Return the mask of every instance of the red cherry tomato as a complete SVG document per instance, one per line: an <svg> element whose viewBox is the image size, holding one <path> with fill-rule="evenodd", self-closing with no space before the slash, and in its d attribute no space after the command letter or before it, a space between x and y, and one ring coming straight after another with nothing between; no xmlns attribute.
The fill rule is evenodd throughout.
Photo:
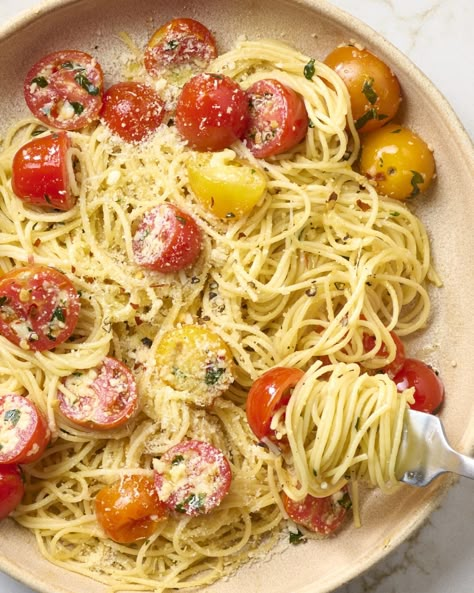
<svg viewBox="0 0 474 593"><path fill-rule="evenodd" d="M304 374L300 369L281 367L276 367L266 372L255 381L251 387L247 397L246 410L248 422L251 429L259 440L266 437L273 438L275 434L270 428L272 418L276 411L283 406L286 406L289 400L293 389Z"/></svg>
<svg viewBox="0 0 474 593"><path fill-rule="evenodd" d="M137 409L138 403L138 398L135 378L129 368L122 362L107 356L99 366L84 372L75 372L64 380L64 390L60 390L58 394L60 412L73 423L97 430L108 430L122 425L130 419Z"/></svg>
<svg viewBox="0 0 474 593"><path fill-rule="evenodd" d="M338 529L342 524L345 518L347 511L351 506L351 501L347 489L344 489L328 497L318 498L308 495L301 502L296 502L292 500L283 492L282 499L286 511L289 517L296 523L305 527L311 531L324 535L329 535Z"/></svg>
<svg viewBox="0 0 474 593"><path fill-rule="evenodd" d="M392 378L395 376L402 367L405 361L405 349L403 343L396 333L392 331L390 334L396 346L396 352L394 360L390 363L384 366L382 370ZM375 346L375 337L368 334L364 334L363 339L363 343L365 352L371 351ZM388 354L385 344L382 344L376 356L382 358L386 358Z"/></svg>
<svg viewBox="0 0 474 593"><path fill-rule="evenodd" d="M193 264L197 259L201 250L202 236L200 228L191 216L169 203L162 203L147 212L142 218L134 235L132 245L135 262L140 266L164 273L175 272L183 269Z"/></svg>
<svg viewBox="0 0 474 593"><path fill-rule="evenodd" d="M45 137L33 139L18 150L13 159L12 168L12 188L16 196L31 205L67 211L73 207L76 201L70 190L70 184L67 166L67 153L72 144L66 132L58 132Z"/></svg>
<svg viewBox="0 0 474 593"><path fill-rule="evenodd" d="M140 142L146 138L159 127L163 120L165 111L164 103L154 89L144 84L136 82L121 82L109 88L104 96L101 118L111 131L127 142Z"/></svg>
<svg viewBox="0 0 474 593"><path fill-rule="evenodd" d="M198 67L202 70L217 56L217 51L215 41L209 30L202 24L194 19L186 18L178 18L170 21L162 26L153 34L148 43L144 56L145 69L153 76L158 76L164 72L180 66L187 65Z"/></svg>
<svg viewBox="0 0 474 593"><path fill-rule="evenodd" d="M155 488L153 479L145 476L137 475L130 475L124 477L118 482L99 491L96 497L95 503L96 519L108 537L117 542L125 544L134 542L151 536L157 529L159 522L166 518L168 509L159 499Z"/></svg>
<svg viewBox="0 0 474 593"><path fill-rule="evenodd" d="M247 98L245 92L229 77L215 74L203 73L193 77L184 86L178 101L176 111L176 125L179 132L188 142L191 147L200 151L216 151L221 150L229 146L243 135L247 126Z"/></svg>
<svg viewBox="0 0 474 593"><path fill-rule="evenodd" d="M438 412L444 400L444 387L441 381L437 375L430 367L420 360L408 358L400 370L393 379L396 384L399 391L414 387L415 390L414 395L415 402L409 405L412 409L433 414Z"/></svg>
<svg viewBox="0 0 474 593"><path fill-rule="evenodd" d="M102 105L103 79L102 70L96 59L84 52L73 50L66 50L52 53L44 57L31 68L26 77L24 84L24 94L27 105L34 115L45 124L61 129L76 130L84 127L97 119Z"/></svg>
<svg viewBox="0 0 474 593"><path fill-rule="evenodd" d="M309 120L303 99L300 95L277 80L265 79L254 83L247 91L250 115L248 128L245 137L247 145L256 158L265 158L282 153L294 147L305 137L308 128Z"/></svg>
<svg viewBox="0 0 474 593"><path fill-rule="evenodd" d="M0 519L7 517L18 505L22 500L24 493L24 486L20 469L18 465L13 464L11 465L0 465Z"/></svg>
<svg viewBox="0 0 474 593"><path fill-rule="evenodd" d="M23 396L16 394L8 394L0 396L0 442L2 446L0 450L0 464L17 463L32 463L40 458L49 442L51 435L46 420L35 404Z"/></svg>
<svg viewBox="0 0 474 593"><path fill-rule="evenodd" d="M155 464L155 484L159 497L171 510L191 516L208 513L219 505L229 490L232 478L230 465L223 453L218 449L209 443L195 440L182 442L168 450Z"/></svg>
<svg viewBox="0 0 474 593"><path fill-rule="evenodd" d="M41 265L33 265L12 270L0 278L0 333L11 342L26 350L42 351L51 350L68 339L72 334L76 326L80 309L78 293L67 276L54 268Z"/></svg>

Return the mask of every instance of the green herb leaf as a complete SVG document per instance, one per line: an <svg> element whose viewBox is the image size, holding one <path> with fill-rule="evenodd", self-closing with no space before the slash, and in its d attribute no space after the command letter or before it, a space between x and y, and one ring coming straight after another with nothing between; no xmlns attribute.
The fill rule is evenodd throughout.
<svg viewBox="0 0 474 593"><path fill-rule="evenodd" d="M176 455L171 462L173 466L181 463L185 460L184 459L183 455Z"/></svg>
<svg viewBox="0 0 474 593"><path fill-rule="evenodd" d="M205 381L206 385L214 385L219 381L220 377L224 374L225 370L225 368L214 367L210 367L206 369L205 377Z"/></svg>
<svg viewBox="0 0 474 593"><path fill-rule="evenodd" d="M163 47L165 51L171 51L175 50L178 46L179 45L179 41L175 40L170 40L166 42Z"/></svg>
<svg viewBox="0 0 474 593"><path fill-rule="evenodd" d="M365 96L371 105L375 104L378 98L378 96L374 90L373 87L374 80L373 78L369 78L365 80L362 88L362 92Z"/></svg>
<svg viewBox="0 0 474 593"><path fill-rule="evenodd" d="M151 347L153 342L152 341L150 338L146 337L144 337L141 341L143 345L149 348Z"/></svg>
<svg viewBox="0 0 474 593"><path fill-rule="evenodd" d="M92 83L88 79L83 72L79 72L75 75L74 79L77 83L91 95L99 95L100 89Z"/></svg>
<svg viewBox="0 0 474 593"><path fill-rule="evenodd" d="M341 499L337 503L345 509L348 510L352 507L352 501L348 492L345 492Z"/></svg>
<svg viewBox="0 0 474 593"><path fill-rule="evenodd" d="M308 127L312 129L316 127L313 121L311 120L309 120Z"/></svg>
<svg viewBox="0 0 474 593"><path fill-rule="evenodd" d="M9 298L5 295L2 295L0 298L0 307L8 303Z"/></svg>
<svg viewBox="0 0 474 593"><path fill-rule="evenodd" d="M32 84L36 83L40 88L44 88L48 86L49 83L48 82L46 78L42 76L37 76L39 77L36 77L31 80L31 84Z"/></svg>
<svg viewBox="0 0 474 593"><path fill-rule="evenodd" d="M177 220L183 225L183 226L187 224L187 220L183 217L179 215L175 215Z"/></svg>
<svg viewBox="0 0 474 593"><path fill-rule="evenodd" d="M375 108L372 108L367 111L360 118L355 121L355 126L357 130L363 127L368 121L373 120L382 120L387 118L387 115L378 113Z"/></svg>
<svg viewBox="0 0 474 593"><path fill-rule="evenodd" d="M417 171L411 170L411 172L413 175L411 180L411 184L413 189L410 195L410 197L414 197L418 195L420 192L420 188L417 186L425 181L422 175L418 172Z"/></svg>
<svg viewBox="0 0 474 593"><path fill-rule="evenodd" d="M35 137L42 134L47 130L39 128L41 129L34 130L31 135Z"/></svg>
<svg viewBox="0 0 474 593"><path fill-rule="evenodd" d="M18 423L20 419L21 414L20 410L16 409L11 409L6 412L4 416L5 420L11 422L12 426L16 426Z"/></svg>
<svg viewBox="0 0 474 593"><path fill-rule="evenodd" d="M66 318L65 317L64 309L60 307L56 307L53 313L50 321L52 322L56 319L61 322L65 322Z"/></svg>
<svg viewBox="0 0 474 593"><path fill-rule="evenodd" d="M299 531L295 532L290 531L289 536L289 542L294 545L296 545L304 541L304 536L302 532L298 529L298 530Z"/></svg>
<svg viewBox="0 0 474 593"><path fill-rule="evenodd" d="M399 128L394 130L390 133L394 134L397 134L401 132L402 130L403 129Z"/></svg>
<svg viewBox="0 0 474 593"><path fill-rule="evenodd" d="M400 212L395 211L391 211L393 212L390 212L390 216L395 217L399 216L400 214Z"/></svg>
<svg viewBox="0 0 474 593"><path fill-rule="evenodd" d="M83 113L84 109L84 105L78 102L71 101L70 104L72 107L76 115L79 115Z"/></svg>
<svg viewBox="0 0 474 593"><path fill-rule="evenodd" d="M60 66L64 69L66 69L70 70L74 69L74 64L70 61L66 61Z"/></svg>
<svg viewBox="0 0 474 593"><path fill-rule="evenodd" d="M311 80L312 80L313 77L315 73L315 59L310 59L308 63L304 66L304 75L306 79Z"/></svg>
<svg viewBox="0 0 474 593"><path fill-rule="evenodd" d="M183 502L179 503L175 506L175 510L180 513L186 513L187 510L194 511L202 509L207 494L201 493L196 495L195 493L191 493Z"/></svg>

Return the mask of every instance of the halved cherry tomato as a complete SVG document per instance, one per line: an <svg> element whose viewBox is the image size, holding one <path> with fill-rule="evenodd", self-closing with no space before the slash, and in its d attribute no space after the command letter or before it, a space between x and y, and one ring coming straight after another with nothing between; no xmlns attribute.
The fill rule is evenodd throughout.
<svg viewBox="0 0 474 593"><path fill-rule="evenodd" d="M264 79L256 82L248 89L247 93L249 104L249 124L245 136L247 145L256 158L265 158L282 153L296 146L305 136L307 132L309 121L303 98L292 89L273 79Z"/></svg>
<svg viewBox="0 0 474 593"><path fill-rule="evenodd" d="M226 148L243 135L247 126L247 98L245 92L229 77L216 74L203 73L193 77L184 85L176 107L176 125L179 132L188 142L191 148L201 151L216 151Z"/></svg>
<svg viewBox="0 0 474 593"><path fill-rule="evenodd" d="M412 131L396 124L389 124L378 130L364 135L361 140L360 170L368 179L373 180L378 192L392 198L402 200L413 197L427 190L435 171L435 163L432 151L424 141Z"/></svg>
<svg viewBox="0 0 474 593"><path fill-rule="evenodd" d="M144 59L145 68L153 76L158 76L169 70L182 66L198 67L201 71L205 69L212 59L218 56L215 41L209 30L202 24L194 19L186 18L176 18L161 26L151 37L145 50Z"/></svg>
<svg viewBox="0 0 474 593"><path fill-rule="evenodd" d="M403 343L396 333L392 331L390 334L395 344L396 350L395 356L392 362L386 365L381 369L392 378L395 376L402 367L405 361L405 348ZM363 343L365 352L369 352L375 348L375 337L368 334L364 334L363 339ZM388 352L385 344L383 342L375 356L382 358L387 358Z"/></svg>
<svg viewBox="0 0 474 593"><path fill-rule="evenodd" d="M166 518L168 511L167 507L160 501L154 485L154 478L138 475L128 475L112 485L105 487L98 492L95 502L96 519L108 537L116 542L126 544L135 542L151 536L156 530L160 522Z"/></svg>
<svg viewBox="0 0 474 593"><path fill-rule="evenodd" d="M67 154L72 142L66 132L52 133L45 137L35 138L20 148L14 156L12 166L12 189L16 196L31 205L57 209L64 211L70 210L74 206L76 199L70 190L70 183L67 166Z"/></svg>
<svg viewBox="0 0 474 593"><path fill-rule="evenodd" d="M32 265L27 267L15 268L0 278L0 333L11 342L26 350L43 351L53 349L71 336L77 324L80 308L79 296L72 283L65 274L51 267L40 265Z"/></svg>
<svg viewBox="0 0 474 593"><path fill-rule="evenodd" d="M190 186L195 195L205 208L219 218L232 219L239 218L250 212L262 197L265 192L267 183L264 173L258 168L247 162L235 159L235 155L231 150L215 153L210 158L208 154L200 153L188 161L187 168Z"/></svg>
<svg viewBox="0 0 474 593"><path fill-rule="evenodd" d="M402 391L414 386L414 403L410 404L410 408L423 412L434 414L438 412L444 400L444 387L441 381L437 375L430 367L420 360L407 358L402 367L393 379L397 386L398 391Z"/></svg>
<svg viewBox="0 0 474 593"><path fill-rule="evenodd" d="M15 464L9 465L0 465L0 519L4 519L18 506L22 499L24 494L24 486L20 468Z"/></svg>
<svg viewBox="0 0 474 593"><path fill-rule="evenodd" d="M282 407L287 405L291 396L292 391L304 374L300 369L294 368L276 367L267 371L262 375L253 383L247 396L246 411L248 422L250 427L258 439L267 438L274 439L274 432L270 428L271 421L276 411Z"/></svg>
<svg viewBox="0 0 474 593"><path fill-rule="evenodd" d="M367 132L379 128L391 120L397 112L401 101L401 91L397 77L385 63L373 54L365 49L359 49L353 46L343 46L335 49L323 61L340 76L348 89L351 101L352 114L354 119L356 128L361 132Z"/></svg>
<svg viewBox="0 0 474 593"><path fill-rule="evenodd" d="M164 273L176 272L194 264L200 254L202 243L202 233L194 218L170 203L162 203L145 213L138 226L133 238L132 246L135 262L140 266Z"/></svg>
<svg viewBox="0 0 474 593"><path fill-rule="evenodd" d="M229 490L232 478L232 472L228 461L221 451L209 443L196 440L190 440L182 442L168 450L160 459L154 461L155 473L155 484L159 497L171 510L191 516L195 516L208 513L219 505Z"/></svg>
<svg viewBox="0 0 474 593"><path fill-rule="evenodd" d="M137 410L138 398L135 378L129 368L123 363L112 357L106 357L100 365L85 372L75 372L64 380L65 389L58 392L59 407L62 414L72 422L76 424L97 430L108 430L122 425L128 421Z"/></svg>
<svg viewBox="0 0 474 593"><path fill-rule="evenodd" d="M145 139L160 126L163 120L165 111L164 103L156 91L149 86L136 82L122 82L114 85L107 90L104 96L101 117L107 127L114 133L127 142L139 142Z"/></svg>
<svg viewBox="0 0 474 593"><path fill-rule="evenodd" d="M308 495L301 502L296 502L291 499L283 492L282 499L286 511L291 519L296 523L305 527L311 531L324 535L329 535L338 529L342 524L345 518L347 511L351 506L351 502L349 494L346 488L330 496L322 498L318 498Z"/></svg>
<svg viewBox="0 0 474 593"><path fill-rule="evenodd" d="M26 77L24 85L24 95L28 106L34 115L45 124L61 129L74 130L82 128L98 118L102 103L103 81L103 72L96 59L84 52L73 50L65 50L52 53L44 57L31 68Z"/></svg>
<svg viewBox="0 0 474 593"><path fill-rule="evenodd" d="M46 420L35 404L23 396L16 394L8 394L0 396L0 464L15 463L30 463L39 459L42 455L50 440L50 432Z"/></svg>
<svg viewBox="0 0 474 593"><path fill-rule="evenodd" d="M185 325L180 328L170 330L164 334L158 345L156 353L156 361L161 379L167 384L179 391L188 391L191 395L195 404L201 406L210 406L214 400L228 389L233 380L232 369L232 355L228 347L219 335L205 327L194 325Z"/></svg>

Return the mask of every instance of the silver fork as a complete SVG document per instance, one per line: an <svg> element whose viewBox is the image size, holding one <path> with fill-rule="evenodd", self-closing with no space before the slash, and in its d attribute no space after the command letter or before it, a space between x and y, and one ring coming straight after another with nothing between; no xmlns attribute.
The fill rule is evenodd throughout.
<svg viewBox="0 0 474 593"><path fill-rule="evenodd" d="M459 453L452 449L448 442L440 419L436 416L408 409L406 416L401 444L396 463L396 473L398 480L407 484L420 487L428 485L431 481L439 475L448 472L474 479L474 459Z"/></svg>

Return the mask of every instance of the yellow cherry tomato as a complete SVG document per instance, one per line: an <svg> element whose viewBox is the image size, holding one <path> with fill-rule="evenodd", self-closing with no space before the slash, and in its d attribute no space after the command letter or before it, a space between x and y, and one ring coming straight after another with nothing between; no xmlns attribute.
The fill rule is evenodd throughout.
<svg viewBox="0 0 474 593"><path fill-rule="evenodd" d="M355 125L359 132L367 132L379 128L391 120L397 112L401 101L401 91L397 77L385 63L369 51L351 46L343 46L335 49L323 61L340 76L348 89L351 101L352 114L354 119Z"/></svg>
<svg viewBox="0 0 474 593"><path fill-rule="evenodd" d="M400 200L417 196L428 188L435 172L435 163L432 151L424 141L412 131L396 124L389 124L380 129L365 135L361 139L360 171L368 178L374 181L378 192L392 198Z"/></svg>
<svg viewBox="0 0 474 593"><path fill-rule="evenodd" d="M264 195L267 183L266 177L262 170L249 163L235 158L235 153L231 150L226 150L215 154L198 153L191 158L187 165L190 186L198 201L209 211L219 218L226 219L233 219L241 217L249 213Z"/></svg>
<svg viewBox="0 0 474 593"><path fill-rule="evenodd" d="M211 405L214 399L227 390L233 380L232 369L233 364L231 352L221 337L214 332L201 326L193 325L186 325L180 328L171 330L164 334L157 348L156 361L161 379L168 385L178 391L188 392L192 400L196 405L203 406Z"/></svg>

